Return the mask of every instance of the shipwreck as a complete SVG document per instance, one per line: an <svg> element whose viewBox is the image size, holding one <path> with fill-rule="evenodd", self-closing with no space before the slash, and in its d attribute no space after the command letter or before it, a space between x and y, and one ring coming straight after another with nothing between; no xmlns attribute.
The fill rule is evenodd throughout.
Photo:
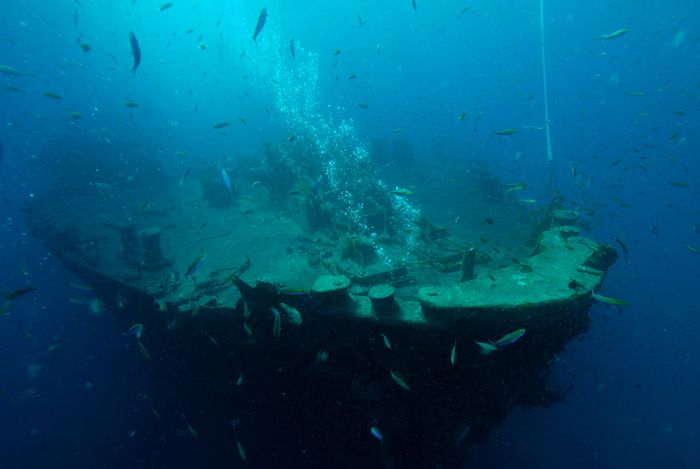
<svg viewBox="0 0 700 469"><path fill-rule="evenodd" d="M50 146L51 177L45 191L34 198L25 210L31 233L91 288L123 331L136 322L144 325L139 341L148 352L149 366L173 388L187 424L197 429L198 439L236 464L246 461L256 467L283 467L291 461L298 467L461 467L474 447L516 406L543 406L563 398L567 390L552 375L551 362L566 344L589 329L592 295L617 257L613 248L582 236L578 213L555 201L535 211L518 203L488 171L477 167L463 183L482 190L469 198L470 216L462 216L461 226L475 226L485 216L506 221L499 228L502 239L480 237L477 229L458 231L432 222L401 194L396 194L362 163L337 161L340 172L304 157L303 141L268 146L264 154L236 167L199 166L170 177L133 149L131 160L104 157L98 164L90 156L96 150L74 143ZM525 329L518 341L484 350L482 346L518 329ZM232 188L219 180L222 168L232 175ZM185 426L184 418L173 418L174 425ZM231 426L234 415L241 423Z"/></svg>

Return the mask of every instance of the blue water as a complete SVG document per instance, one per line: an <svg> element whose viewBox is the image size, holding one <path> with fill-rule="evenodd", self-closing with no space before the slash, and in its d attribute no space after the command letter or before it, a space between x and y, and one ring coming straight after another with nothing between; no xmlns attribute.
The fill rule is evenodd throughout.
<svg viewBox="0 0 700 469"><path fill-rule="evenodd" d="M0 458L1 467L126 467L136 461L151 461L149 468L175 465L147 435L142 401L168 394L168 384L153 379L137 354L124 354L125 339L109 317L91 315L67 301L69 284L79 282L27 233L21 207L44 187L48 178L35 156L42 146L65 134L84 134L105 142L136 135L153 147L164 174L181 173L184 163L175 153L184 151L189 159L235 163L236 155L261 151L264 142L285 140L291 131L333 140L343 120L355 146L371 153L372 142L400 135L411 147L411 178L421 183L415 203L436 220L463 187L446 195L430 178L461 160L485 160L502 180L526 180L533 198L546 198L550 176L570 207L584 211L588 237L615 245L618 237L629 249L610 270L601 292L630 301L622 311L604 304L593 305L591 330L568 346L553 365L564 381L574 386L563 402L547 408L517 409L470 457L473 467L609 468L700 467L699 421L700 369L698 354L700 256L685 246L700 247L699 146L700 104L700 10L692 0L657 2L638 0L545 1L544 25L554 163L546 163L538 1L418 1L414 12L410 0L326 2L178 2L161 13L159 1L74 1L6 0L0 20L0 63L16 68L23 76L0 72L0 168L1 286L8 291L30 283L37 291L18 300L0 321ZM203 445L181 451L182 465L217 460ZM137 35L144 58L134 74L127 32ZM393 187L400 165L376 161L379 174ZM251 37L262 6L270 12L264 29L255 43ZM628 33L608 41L596 36L629 27ZM230 120L225 136L214 133L212 124ZM503 128L520 129L513 137L495 136ZM292 61L287 46L293 36L297 58ZM62 100L46 98L44 92L60 93ZM127 109L126 100L140 104Z"/></svg>

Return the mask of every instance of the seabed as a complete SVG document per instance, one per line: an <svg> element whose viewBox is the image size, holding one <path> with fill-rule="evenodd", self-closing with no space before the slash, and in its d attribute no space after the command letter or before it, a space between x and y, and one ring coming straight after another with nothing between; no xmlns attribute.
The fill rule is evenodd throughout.
<svg viewBox="0 0 700 469"><path fill-rule="evenodd" d="M513 219L514 212L526 220L498 250L483 240L464 238L414 212L407 222L395 195L381 184L365 183L349 188L315 190L313 184L322 169L296 164L285 146L269 148L262 166L234 170L237 188L230 194L219 179L221 168L210 167L166 189L143 189L147 174L129 184L112 180L99 184L65 170L25 209L32 233L72 271L86 281L124 330L136 322L145 325L141 341L148 351L154 374L171 386L189 426L197 429L197 439L235 463L243 463L235 441L244 446L248 464L257 467L460 467L468 460L469 452L516 406L544 406L562 399L566 392L553 377L550 365L567 343L587 330L593 291L599 287L616 256L614 249L581 236L576 213L550 205L535 214L504 195L498 204L473 202L475 220L488 210L489 216ZM484 355L475 341L488 343L520 328L527 330L521 340ZM359 229L339 194L351 188L361 204L364 226ZM372 426L381 430L382 442L370 433ZM238 416L241 424L232 430L231 419ZM186 274L204 254L206 260Z"/></svg>

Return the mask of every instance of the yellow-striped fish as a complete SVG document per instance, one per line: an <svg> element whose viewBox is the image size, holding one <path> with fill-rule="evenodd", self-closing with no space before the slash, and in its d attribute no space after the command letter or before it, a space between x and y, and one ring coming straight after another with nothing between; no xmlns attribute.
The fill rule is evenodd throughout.
<svg viewBox="0 0 700 469"><path fill-rule="evenodd" d="M612 305L623 306L629 305L629 302L624 300L606 296L598 294L594 292L592 294L592 298L598 301Z"/></svg>

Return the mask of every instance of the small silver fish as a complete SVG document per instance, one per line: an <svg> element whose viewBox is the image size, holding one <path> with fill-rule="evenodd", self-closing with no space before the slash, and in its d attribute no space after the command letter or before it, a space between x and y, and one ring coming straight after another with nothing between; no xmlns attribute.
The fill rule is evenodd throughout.
<svg viewBox="0 0 700 469"><path fill-rule="evenodd" d="M253 36L253 39L255 42L258 36L261 32L265 24L267 16L267 12L266 8L263 8L260 13L259 16Z"/></svg>
<svg viewBox="0 0 700 469"><path fill-rule="evenodd" d="M221 170L221 174L223 182L230 196L232 197L234 196L232 184L228 174L224 167Z"/></svg>
<svg viewBox="0 0 700 469"><path fill-rule="evenodd" d="M390 370L390 375L393 381L402 388L406 391L410 391L410 389L409 385L405 382L403 378L397 374L394 370Z"/></svg>
<svg viewBox="0 0 700 469"><path fill-rule="evenodd" d="M505 335L496 341L491 343L497 347L504 347L512 344L519 340L526 333L526 329L522 328L517 330L516 330Z"/></svg>
<svg viewBox="0 0 700 469"><path fill-rule="evenodd" d="M286 320L290 323L295 325L299 325L303 322L301 314L297 309L292 306L288 305L284 303L280 303L279 307L280 306L284 311L286 315Z"/></svg>
<svg viewBox="0 0 700 469"><path fill-rule="evenodd" d="M237 440L236 442L239 454L239 455L243 461L247 461L247 458L246 453L241 443Z"/></svg>
<svg viewBox="0 0 700 469"><path fill-rule="evenodd" d="M487 342L483 342L475 341L475 342L480 348L480 353L483 355L487 355L499 349L496 346L492 344Z"/></svg>
<svg viewBox="0 0 700 469"><path fill-rule="evenodd" d="M391 343L388 338L385 334L381 333L381 336L383 340L385 346L390 350L392 349L392 347Z"/></svg>
<svg viewBox="0 0 700 469"><path fill-rule="evenodd" d="M279 311L275 308L271 308L274 317L273 322L273 336L276 341L279 339L281 332L281 316Z"/></svg>
<svg viewBox="0 0 700 469"><path fill-rule="evenodd" d="M146 360L151 360L151 356L150 354L143 344L139 339L136 339L137 346L139 350L143 356Z"/></svg>
<svg viewBox="0 0 700 469"><path fill-rule="evenodd" d="M380 443L383 442L383 435L379 428L373 425L370 429L370 434L380 441Z"/></svg>
<svg viewBox="0 0 700 469"><path fill-rule="evenodd" d="M144 328L143 324L139 323L136 323L129 327L129 328L124 334L124 335L135 338L135 339L139 340L141 337L145 328Z"/></svg>

